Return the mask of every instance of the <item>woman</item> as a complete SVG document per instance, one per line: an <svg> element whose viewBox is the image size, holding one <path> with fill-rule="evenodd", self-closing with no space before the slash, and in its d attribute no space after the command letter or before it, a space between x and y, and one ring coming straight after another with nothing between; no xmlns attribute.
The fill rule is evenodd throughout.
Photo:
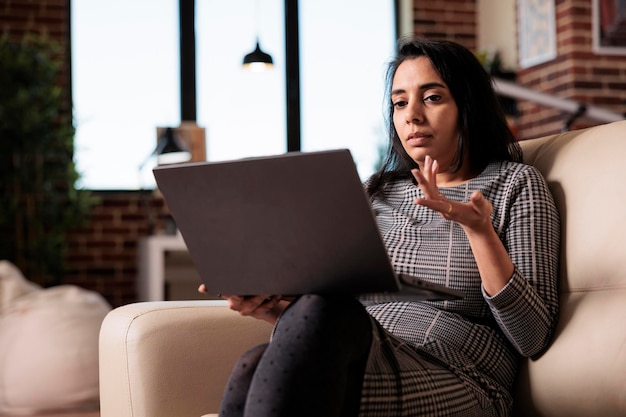
<svg viewBox="0 0 626 417"><path fill-rule="evenodd" d="M509 416L512 404L511 390L519 356L536 356L548 346L558 314L557 282L559 229L557 211L543 178L535 168L521 164L521 154L500 108L489 77L472 53L460 45L417 38L403 41L387 72L390 146L383 167L367 181L366 186L377 221L395 270L465 292L465 298L455 301L360 303L347 297L303 296L291 302L273 294L253 297L225 296L233 310L276 324L271 342L245 353L235 367L224 396L220 416L434 416Z"/></svg>

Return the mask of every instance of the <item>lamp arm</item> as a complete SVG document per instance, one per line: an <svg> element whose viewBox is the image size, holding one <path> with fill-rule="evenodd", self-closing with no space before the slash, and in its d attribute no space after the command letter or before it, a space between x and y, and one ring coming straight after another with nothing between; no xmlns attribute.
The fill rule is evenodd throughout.
<svg viewBox="0 0 626 417"><path fill-rule="evenodd" d="M624 120L625 116L621 114L592 105L588 105L569 99L562 98L549 94L535 91L529 88L523 87L515 83L494 77L494 86L497 94L520 100L525 100L534 102L542 105L556 108L572 114L578 117L583 115L592 119L607 123L617 121Z"/></svg>

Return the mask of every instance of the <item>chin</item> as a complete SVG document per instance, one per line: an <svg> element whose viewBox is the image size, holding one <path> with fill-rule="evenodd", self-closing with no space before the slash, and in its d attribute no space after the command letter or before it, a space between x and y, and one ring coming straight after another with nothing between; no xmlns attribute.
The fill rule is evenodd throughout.
<svg viewBox="0 0 626 417"><path fill-rule="evenodd" d="M426 154L418 153L420 154L414 153L413 153L408 154L413 161L420 166L421 166L425 163L424 162Z"/></svg>

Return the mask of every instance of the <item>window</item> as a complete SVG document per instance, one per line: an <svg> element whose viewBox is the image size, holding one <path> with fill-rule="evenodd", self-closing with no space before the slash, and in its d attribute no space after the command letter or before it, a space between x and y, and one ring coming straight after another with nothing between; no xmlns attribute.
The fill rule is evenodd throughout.
<svg viewBox="0 0 626 417"><path fill-rule="evenodd" d="M155 186L150 170L156 161L151 161L139 170L156 145L156 128L180 125L178 0L146 0L122 1L72 0L72 64L77 166L82 175L81 186L92 189L132 189ZM385 141L383 122L383 64L392 56L395 39L394 4L393 0L299 0L300 66L302 151L350 147L363 179L373 171L380 143ZM284 13L282 0L240 0L233 2L198 0L196 6L197 124L206 129L207 160L220 160L286 152L284 56ZM242 57L254 48L257 36L263 50L273 56L274 69L259 74L241 69Z"/></svg>
<svg viewBox="0 0 626 417"><path fill-rule="evenodd" d="M351 150L360 174L363 179L372 174L378 159L378 149L387 143L383 114L384 73L387 61L393 56L395 45L394 1L368 0L300 0L300 24L302 151L309 151L343 147Z"/></svg>
<svg viewBox="0 0 626 417"><path fill-rule="evenodd" d="M221 160L282 153L286 152L286 138L284 50L283 0L243 0L226 2L219 0L196 0L197 97L197 123L206 129L207 160ZM273 57L274 66L270 71L254 72L242 68L243 57L255 48L257 35L262 49Z"/></svg>
<svg viewBox="0 0 626 417"><path fill-rule="evenodd" d="M139 167L156 146L156 127L161 126L174 126L180 123L178 55L178 0L109 0L105 2L96 0L72 0L71 4L72 82L75 127L75 155L77 167L82 177L80 186L92 189L136 189L150 182L152 178L142 179Z"/></svg>

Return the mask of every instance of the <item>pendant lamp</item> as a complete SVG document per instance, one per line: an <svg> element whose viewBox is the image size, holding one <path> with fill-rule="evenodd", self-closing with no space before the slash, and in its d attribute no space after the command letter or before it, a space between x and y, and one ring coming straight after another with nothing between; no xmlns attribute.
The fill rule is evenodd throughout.
<svg viewBox="0 0 626 417"><path fill-rule="evenodd" d="M245 56L243 60L243 67L250 70L255 71L262 71L269 68L273 67L273 62L272 57L268 54L261 50L258 38L257 37L256 45L255 49L250 53Z"/></svg>
<svg viewBox="0 0 626 417"><path fill-rule="evenodd" d="M257 35L256 40L256 45L255 49L244 57L243 62L243 68L256 72L264 71L273 67L273 61L271 56L263 51L260 46L259 37L260 15L259 10L259 0L255 0L255 21L257 27L256 30Z"/></svg>

